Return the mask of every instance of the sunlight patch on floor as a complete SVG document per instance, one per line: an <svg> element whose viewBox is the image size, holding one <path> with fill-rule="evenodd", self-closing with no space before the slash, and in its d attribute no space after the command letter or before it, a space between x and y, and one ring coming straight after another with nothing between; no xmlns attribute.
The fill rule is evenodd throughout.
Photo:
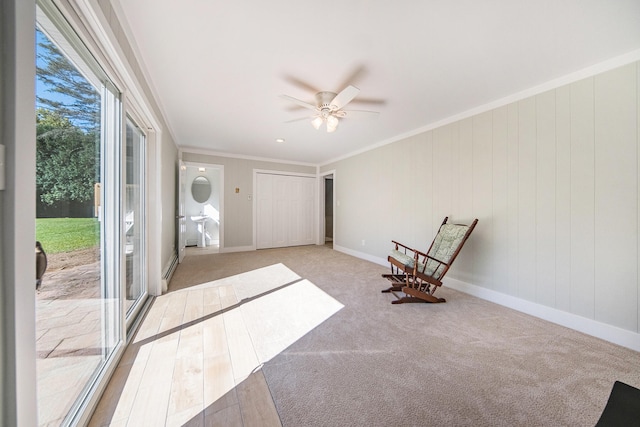
<svg viewBox="0 0 640 427"><path fill-rule="evenodd" d="M152 420L171 425L182 425L186 423L217 422L242 413L242 420L253 411L258 418L271 412L274 426L280 424L260 369L262 365L328 319L344 306L312 283L302 278L283 264L275 264L263 268L172 292L157 298L121 361L118 369L127 376L113 378L103 398L104 403L95 413L91 425L98 425L102 422ZM123 400L126 396L134 402Z"/></svg>
<svg viewBox="0 0 640 427"><path fill-rule="evenodd" d="M264 296L241 306L242 315L260 363L264 363L271 359L344 307L343 305L324 292L308 280L302 280L276 292Z"/></svg>

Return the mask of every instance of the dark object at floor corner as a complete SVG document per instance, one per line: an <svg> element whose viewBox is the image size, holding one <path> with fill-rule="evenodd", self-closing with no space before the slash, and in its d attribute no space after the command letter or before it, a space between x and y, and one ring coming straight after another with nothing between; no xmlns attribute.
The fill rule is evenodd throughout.
<svg viewBox="0 0 640 427"><path fill-rule="evenodd" d="M640 427L640 390L634 387L616 380L613 386L610 396L598 422L595 427L629 427L636 426Z"/></svg>

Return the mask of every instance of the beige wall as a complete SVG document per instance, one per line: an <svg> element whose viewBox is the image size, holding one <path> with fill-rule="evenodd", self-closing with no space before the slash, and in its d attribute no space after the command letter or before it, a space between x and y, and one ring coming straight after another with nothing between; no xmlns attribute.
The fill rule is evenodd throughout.
<svg viewBox="0 0 640 427"><path fill-rule="evenodd" d="M247 195L254 195L253 182L253 175L254 169L309 174L316 174L316 166L311 166L227 157L190 152L182 152L182 160L188 162L216 164L224 166L224 226L223 245L226 251L236 248L250 248L253 244L253 229L254 225L253 214L253 199L249 201ZM239 193L235 193L235 188L239 188Z"/></svg>
<svg viewBox="0 0 640 427"><path fill-rule="evenodd" d="M640 153L638 149L640 114L640 64L628 65L548 91L322 167L320 172L335 170L336 217L335 246L380 261L384 260L392 238L425 250L445 215L459 222L478 217L480 223L449 274L452 278L488 290L636 333L640 332L639 239L640 217Z"/></svg>

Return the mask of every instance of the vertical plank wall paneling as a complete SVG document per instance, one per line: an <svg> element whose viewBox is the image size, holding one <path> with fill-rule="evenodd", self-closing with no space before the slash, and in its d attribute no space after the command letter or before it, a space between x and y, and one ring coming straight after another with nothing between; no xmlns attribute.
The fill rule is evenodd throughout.
<svg viewBox="0 0 640 427"><path fill-rule="evenodd" d="M420 212L422 214L414 216L415 221L414 226L415 233L417 240L416 247L424 247L431 239L433 235L433 215L435 198L425 196L431 194L435 194L436 188L434 188L434 172L435 164L431 163L434 157L433 132L427 132L417 136L415 141L416 147L415 156L412 156L413 160L412 166L416 179L417 192L420 196L416 198L414 208L416 212ZM425 160L429 166L424 166Z"/></svg>
<svg viewBox="0 0 640 427"><path fill-rule="evenodd" d="M380 158L374 153L365 153L364 161L361 165L363 168L363 177L366 187L362 188L364 198L362 207L363 211L361 236L360 239L366 238L366 244L365 248L378 245L384 242L388 244L389 240L388 235L383 232L384 228L379 225L383 222L380 217L385 215L379 211L390 208L377 202L377 196L380 189L379 184L381 183L378 171L380 168L385 166ZM367 233L372 229L377 231L375 234ZM369 169L368 165L375 165Z"/></svg>
<svg viewBox="0 0 640 427"><path fill-rule="evenodd" d="M325 166L337 172L336 188L342 200L348 200L335 216L338 223L337 245L385 259L390 245L384 242L363 248L358 241L368 235L383 234L426 250L442 218L447 215L456 220L480 219L479 225L449 273L450 278L638 333L640 326L640 169L640 72L636 62L461 120ZM378 191L367 195L376 200L367 206L388 206L380 213L363 211L354 206L371 203L361 199L367 178L379 183ZM361 227L364 214L378 217L375 228ZM349 233L352 228L358 229L357 237Z"/></svg>
<svg viewBox="0 0 640 427"><path fill-rule="evenodd" d="M424 138L424 134L409 137L403 149L412 154L404 159L407 169L403 171L403 179L415 189L416 197L401 202L404 208L408 211L412 211L418 213L402 219L405 224L406 230L412 237L409 244L413 247L420 247L424 245L424 241L419 230L420 228L424 229L426 224L423 212L416 209L417 200L421 198L419 194L429 194L422 190L426 182L423 178L425 167L418 171L417 166L419 162L418 155L419 140ZM427 157L423 159L429 161Z"/></svg>
<svg viewBox="0 0 640 427"><path fill-rule="evenodd" d="M493 227L494 217L489 213L493 212L493 170L493 111L488 111L472 118L473 134L472 169L472 212L478 212L479 220L483 222L483 227L477 229L475 237L472 244L474 253L472 270L475 283L479 285L490 289L494 287L492 262L493 234Z"/></svg>
<svg viewBox="0 0 640 427"><path fill-rule="evenodd" d="M636 298L628 298L637 292L637 268L629 268L637 263L637 181L638 167L637 163L636 84L635 63L595 77L594 86L594 97L595 189L595 287L594 291L595 318L607 323L627 329L635 328L637 324Z"/></svg>
<svg viewBox="0 0 640 427"><path fill-rule="evenodd" d="M443 218L451 214L452 210L452 192L450 191L452 180L452 126L444 126L431 132L433 139L433 158L440 160L433 163L434 194L433 203L432 228L438 228Z"/></svg>
<svg viewBox="0 0 640 427"><path fill-rule="evenodd" d="M359 193L371 183L366 182L367 175L362 176L368 172L360 167L361 157L358 156L347 159L348 165L340 175L340 178L334 181L334 190L337 193L339 206L337 207L338 212L347 211L360 218L358 221L346 223L339 220L339 214L334 213L337 228L333 234L339 239L353 242L353 246L358 250L363 250L360 246L358 237L362 235L361 222L362 211L358 208L361 206ZM354 196L358 194L358 199ZM336 184L340 181L340 185Z"/></svg>
<svg viewBox="0 0 640 427"><path fill-rule="evenodd" d="M388 197L394 193L393 182L385 174L378 172L382 169L394 168L395 166L392 160L393 146L392 144L381 147L373 166L376 172L373 178L373 182L376 187L377 192ZM374 200L377 204L376 208L378 212L377 219L377 228L375 233L375 240L374 248L381 247L389 247L391 241L395 235L390 225L393 221L393 207L390 200L385 203L381 203L379 197Z"/></svg>
<svg viewBox="0 0 640 427"><path fill-rule="evenodd" d="M555 308L565 311L571 312L571 171L571 89L568 85L555 90L556 106L555 110L556 116L556 175L555 188L556 202L555 235L556 239L555 246L556 266L555 277Z"/></svg>
<svg viewBox="0 0 640 427"><path fill-rule="evenodd" d="M508 294L514 296L518 295L519 280L518 273L518 266L519 206L519 190L518 186L519 168L518 118L518 103L513 103L507 106L508 111L507 120L507 140L508 148L507 167L508 175L507 179L508 187L507 199L508 207L506 226L508 231L508 256L505 260L508 268Z"/></svg>
<svg viewBox="0 0 640 427"><path fill-rule="evenodd" d="M594 240L594 181L595 167L593 133L594 116L593 95L593 77L571 84L571 87L571 220L571 312L589 318L594 318Z"/></svg>
<svg viewBox="0 0 640 427"><path fill-rule="evenodd" d="M410 211L412 203L411 197L407 197L407 194L420 194L418 190L419 186L411 175L411 169L412 167L411 158L414 154L409 151L412 145L412 140L408 139L397 144L393 144L395 149L388 160L391 173L386 175L393 184L393 192L387 200L391 200L391 204L393 211L393 220L391 224L394 233L392 238L398 241L398 236L407 236L401 242L411 246L416 244L417 240L416 236L412 232L413 227L411 223L416 216L420 216L423 213L414 213L416 214L408 217L406 213ZM424 166L425 168L430 166L430 159L424 159ZM401 187L402 191L398 191Z"/></svg>
<svg viewBox="0 0 640 427"><path fill-rule="evenodd" d="M505 262L497 263L491 262L493 269L493 282L490 288L499 292L508 293L508 278L509 270L507 261L509 256L508 201L508 107L502 107L493 111L492 124L492 133L493 137L492 144L493 157L492 162L492 224L493 234L491 243L492 247L487 251L494 254L495 258L505 260Z"/></svg>
<svg viewBox="0 0 640 427"><path fill-rule="evenodd" d="M470 220L474 214L473 211L473 158L474 154L473 139L473 118L467 118L458 123L458 168L457 173L459 186L457 195L459 211L455 213L453 220ZM475 252L473 248L475 242L469 241L471 251L461 251L457 259L470 268L456 270L453 275L460 280L470 283L473 279L473 259Z"/></svg>
<svg viewBox="0 0 640 427"><path fill-rule="evenodd" d="M518 143L519 147L518 168L518 249L517 253L518 259L518 296L530 301L535 301L536 293L536 234L537 230L536 215L536 98L532 97L518 102Z"/></svg>
<svg viewBox="0 0 640 427"><path fill-rule="evenodd" d="M535 301L551 307L555 306L556 264L555 246L556 220L556 154L555 91L548 91L535 97L536 101L536 206L536 244L536 292Z"/></svg>
<svg viewBox="0 0 640 427"><path fill-rule="evenodd" d="M372 162L371 153L366 152L357 159L356 170L357 170L356 177L357 184L356 185L360 192L361 196L358 201L348 200L349 205L352 206L360 212L360 221L354 229L356 233L355 237L360 241L366 237L366 230L375 229L375 221L373 217L370 213L374 202L370 200L373 175L372 171L366 166ZM366 250L366 247L361 248Z"/></svg>
<svg viewBox="0 0 640 427"><path fill-rule="evenodd" d="M460 194L461 171L460 152L460 122L456 122L447 126L451 128L451 149L452 165L450 174L451 178L451 184L450 184L452 203L450 214L456 218L460 218L461 207L459 194ZM438 162L438 159L434 159L433 163ZM440 189L444 192L447 189Z"/></svg>

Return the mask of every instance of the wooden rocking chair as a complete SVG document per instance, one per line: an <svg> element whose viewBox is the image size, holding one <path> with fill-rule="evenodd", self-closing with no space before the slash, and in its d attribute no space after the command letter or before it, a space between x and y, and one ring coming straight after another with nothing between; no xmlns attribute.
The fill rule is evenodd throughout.
<svg viewBox="0 0 640 427"><path fill-rule="evenodd" d="M398 299L394 300L391 304L398 304L408 302L424 302L435 303L446 302L445 298L438 298L433 295L436 289L442 285L442 279L445 275L478 222L476 218L470 225L446 223L449 217L445 217L434 240L426 253L411 248L396 241L392 241L395 247L387 258L391 265L391 274L381 275L392 283L391 287L382 291L394 293ZM398 297L396 292L404 292L404 297Z"/></svg>

